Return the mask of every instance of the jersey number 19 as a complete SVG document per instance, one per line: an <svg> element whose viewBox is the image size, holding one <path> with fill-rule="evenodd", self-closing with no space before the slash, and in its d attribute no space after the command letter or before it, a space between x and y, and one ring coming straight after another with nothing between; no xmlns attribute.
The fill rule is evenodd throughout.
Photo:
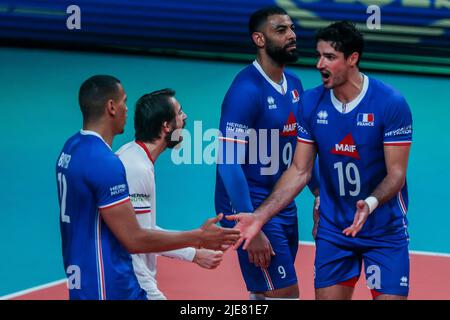
<svg viewBox="0 0 450 320"><path fill-rule="evenodd" d="M340 196L346 196L345 180L352 186L347 189L350 196L358 196L360 192L361 183L360 182L360 175L357 167L354 163L350 162L345 166L345 178L344 175L344 167L342 162L336 162L334 165L334 169L337 169L339 184L339 190Z"/></svg>

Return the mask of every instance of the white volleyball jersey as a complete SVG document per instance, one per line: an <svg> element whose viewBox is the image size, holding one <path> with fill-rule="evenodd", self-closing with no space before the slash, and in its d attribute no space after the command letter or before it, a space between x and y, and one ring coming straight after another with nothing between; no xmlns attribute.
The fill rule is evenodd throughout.
<svg viewBox="0 0 450 320"><path fill-rule="evenodd" d="M142 228L151 229L163 230L156 225L156 199L155 182L154 165L149 151L145 144L139 141L133 141L124 145L116 152L125 167L126 177L128 184L130 197L139 223ZM133 267L140 285L147 293L148 299L153 300L157 300L166 299L157 287L156 274L156 253L146 253L142 254L132 254ZM195 255L195 248L184 248L181 249L163 252L157 254L183 260L192 261Z"/></svg>

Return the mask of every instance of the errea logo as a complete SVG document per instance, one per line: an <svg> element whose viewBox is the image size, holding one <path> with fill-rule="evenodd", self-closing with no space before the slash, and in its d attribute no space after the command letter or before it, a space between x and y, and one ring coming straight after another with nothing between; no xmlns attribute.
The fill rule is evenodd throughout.
<svg viewBox="0 0 450 320"><path fill-rule="evenodd" d="M322 110L318 112L317 115L318 118L317 121L318 124L328 124L328 119L327 121L328 115L328 113L326 111Z"/></svg>
<svg viewBox="0 0 450 320"><path fill-rule="evenodd" d="M275 100L272 96L268 96L267 98L268 108L271 109L276 109L277 107L276 103L275 105Z"/></svg>
<svg viewBox="0 0 450 320"><path fill-rule="evenodd" d="M402 276L404 277L401 277L400 282L400 286L407 287L408 287L408 278L406 276Z"/></svg>

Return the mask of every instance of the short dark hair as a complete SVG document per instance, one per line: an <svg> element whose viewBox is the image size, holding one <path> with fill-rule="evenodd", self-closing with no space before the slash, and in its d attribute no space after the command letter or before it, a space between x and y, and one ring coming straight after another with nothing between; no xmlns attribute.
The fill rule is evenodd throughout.
<svg viewBox="0 0 450 320"><path fill-rule="evenodd" d="M324 28L319 30L316 35L316 42L322 40L327 42L331 42L332 47L337 51L343 52L345 58L349 57L353 52L357 52L359 54L358 65L361 58L364 46L364 41L363 36L356 28L354 24L348 21L340 21L331 24Z"/></svg>
<svg viewBox="0 0 450 320"><path fill-rule="evenodd" d="M161 137L160 136L161 128L164 122L170 122L174 120L176 115L173 104L169 99L175 96L175 91L169 88L167 88L143 95L136 103L134 119L135 135L136 140L146 142L152 142Z"/></svg>
<svg viewBox="0 0 450 320"><path fill-rule="evenodd" d="M119 88L120 80L112 76L106 75L95 75L84 81L79 90L79 103L84 122L95 120L98 120L101 116L103 114L106 102L110 99L118 100L119 96Z"/></svg>
<svg viewBox="0 0 450 320"><path fill-rule="evenodd" d="M271 7L266 7L258 10L256 11L250 16L248 24L248 28L249 30L250 36L255 32L261 31L260 30L263 23L267 21L268 17L274 15L288 15L288 13L282 8L275 6L269 6Z"/></svg>

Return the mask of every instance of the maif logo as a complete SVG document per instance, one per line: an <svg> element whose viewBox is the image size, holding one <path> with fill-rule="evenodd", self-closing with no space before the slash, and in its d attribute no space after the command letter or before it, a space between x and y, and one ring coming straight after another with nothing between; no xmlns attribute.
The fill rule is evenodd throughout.
<svg viewBox="0 0 450 320"><path fill-rule="evenodd" d="M347 135L338 143L331 149L331 153L334 154L348 156L353 158L360 159L359 152L358 154L357 148L351 133Z"/></svg>
<svg viewBox="0 0 450 320"><path fill-rule="evenodd" d="M286 136L297 136L297 123L294 115L292 111L289 115L287 122L283 127L283 132L282 130L281 136L285 137Z"/></svg>

